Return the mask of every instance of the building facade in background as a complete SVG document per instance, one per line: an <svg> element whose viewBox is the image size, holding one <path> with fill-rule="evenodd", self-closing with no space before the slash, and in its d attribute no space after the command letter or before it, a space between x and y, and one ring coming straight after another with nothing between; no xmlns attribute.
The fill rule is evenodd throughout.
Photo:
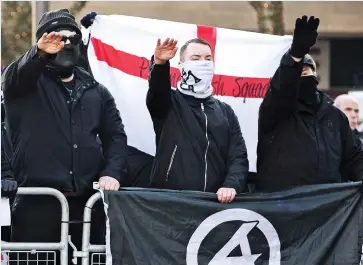
<svg viewBox="0 0 363 265"><path fill-rule="evenodd" d="M284 8L284 18L286 34L292 34L296 18L305 15L313 15L321 19L321 24L319 28L319 40L312 54L317 62L321 88L328 91L333 97L352 89L359 78L359 73L363 73L363 2L336 1L332 2L283 2ZM150 18L197 24L202 24L225 28L258 32L258 27L256 11L250 6L249 2L236 1L232 2L223 1L217 2L212 1L196 2L117 2L93 1L87 3L86 7L77 17L78 22L86 12L95 11L101 14L117 14ZM70 6L73 2L55 2L51 1L49 5L50 9L64 8Z"/></svg>

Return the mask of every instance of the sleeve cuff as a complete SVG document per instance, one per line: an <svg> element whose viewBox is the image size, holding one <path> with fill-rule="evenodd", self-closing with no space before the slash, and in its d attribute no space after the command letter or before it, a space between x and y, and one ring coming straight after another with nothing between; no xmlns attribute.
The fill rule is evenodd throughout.
<svg viewBox="0 0 363 265"><path fill-rule="evenodd" d="M237 194L242 192L244 188L242 187L240 183L233 183L229 181L227 181L223 183L222 187L225 188L233 188L235 189Z"/></svg>
<svg viewBox="0 0 363 265"><path fill-rule="evenodd" d="M30 50L30 58L32 58L34 60L38 60L42 62L46 63L54 59L56 59L55 58L57 54L41 54L39 49L38 48L37 44L36 44L32 46Z"/></svg>
<svg viewBox="0 0 363 265"><path fill-rule="evenodd" d="M292 67L301 67L303 64L303 58L300 62L296 62L292 57L291 53L291 49L289 49L284 55L282 58L281 63L283 66Z"/></svg>
<svg viewBox="0 0 363 265"><path fill-rule="evenodd" d="M106 170L101 171L100 176L99 174L99 178L104 177L106 176L111 177L115 179L120 183L121 183L121 178L118 174L114 174L116 173L109 171L111 170L104 169Z"/></svg>

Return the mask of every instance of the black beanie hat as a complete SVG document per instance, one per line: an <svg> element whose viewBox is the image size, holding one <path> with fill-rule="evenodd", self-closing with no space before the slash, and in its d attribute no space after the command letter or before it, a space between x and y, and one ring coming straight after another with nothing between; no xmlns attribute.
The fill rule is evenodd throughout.
<svg viewBox="0 0 363 265"><path fill-rule="evenodd" d="M44 33L48 33L53 31L58 28L64 27L68 27L76 31L76 33L81 35L81 31L78 26L73 15L71 13L70 14L68 9L58 9L60 10L51 11L44 13L39 21L36 33L36 39L39 40L42 36Z"/></svg>
<svg viewBox="0 0 363 265"><path fill-rule="evenodd" d="M307 54L304 57L303 64L306 65L310 66L313 70L315 73L317 69L316 68L316 64L314 60L311 55Z"/></svg>

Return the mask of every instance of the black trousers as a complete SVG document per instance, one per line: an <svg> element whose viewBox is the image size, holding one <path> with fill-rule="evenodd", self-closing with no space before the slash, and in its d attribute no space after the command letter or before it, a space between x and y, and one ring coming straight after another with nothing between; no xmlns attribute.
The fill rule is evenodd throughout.
<svg viewBox="0 0 363 265"><path fill-rule="evenodd" d="M59 242L61 229L61 206L59 202L56 198L49 196L19 196L14 203L12 221L11 242ZM82 242L83 213L86 202L89 197L68 197L69 211L70 215L69 234L73 243L79 252L81 250ZM102 201L100 200L93 206L91 225L91 244L105 244L105 215ZM10 264L18 264L17 261L22 260L19 264L27 264L25 260L31 260L30 264L53 264L53 262L46 262L47 259L54 260L54 254L39 253L33 255L25 253L12 253L10 259ZM72 264L73 250L69 244L68 264ZM59 264L60 251L56 251L56 264ZM82 261L78 258L78 265Z"/></svg>

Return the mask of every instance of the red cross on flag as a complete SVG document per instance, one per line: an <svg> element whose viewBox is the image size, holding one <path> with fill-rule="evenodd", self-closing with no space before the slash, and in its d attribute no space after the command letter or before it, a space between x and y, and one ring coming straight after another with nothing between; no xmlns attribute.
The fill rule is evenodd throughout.
<svg viewBox="0 0 363 265"><path fill-rule="evenodd" d="M96 80L106 86L114 96L122 117L128 138L128 144L152 155L155 155L155 136L151 119L146 106L146 95L148 87L148 69L149 61L154 52L158 38L164 39L168 37L178 40L179 48L188 40L198 37L208 41L212 48L215 65L215 75L213 81L213 94L221 100L231 105L239 120L248 151L251 171L256 171L256 155L258 110L268 86L269 80L277 68L283 54L290 48L292 36L277 36L190 24L144 18L116 15L104 16L96 16L91 32L91 39L88 54L91 67ZM180 71L178 67L179 53L170 61L172 86L175 88L180 78Z"/></svg>

